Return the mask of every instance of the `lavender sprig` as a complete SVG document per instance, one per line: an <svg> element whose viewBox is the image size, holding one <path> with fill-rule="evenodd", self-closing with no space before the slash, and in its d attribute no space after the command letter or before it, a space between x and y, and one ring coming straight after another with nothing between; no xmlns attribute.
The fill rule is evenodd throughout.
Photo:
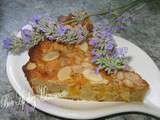
<svg viewBox="0 0 160 120"><path fill-rule="evenodd" d="M4 49L5 48L9 50L13 53L19 53L25 50L29 49L45 39L47 39L51 41L56 41L61 43L70 44L78 44L83 41L86 40L87 40L88 34L88 30L81 26L81 24L77 25L78 27L78 29L73 29L62 24L52 22L51 20L43 17L36 16L32 22L28 25L28 26L32 27L30 29L26 28L22 28L20 38L16 36L12 36L13 39L7 38L3 41L4 45Z"/></svg>
<svg viewBox="0 0 160 120"><path fill-rule="evenodd" d="M3 40L3 47L6 49L11 49L13 44L13 40L11 38L7 38Z"/></svg>
<svg viewBox="0 0 160 120"><path fill-rule="evenodd" d="M108 74L115 72L119 71L117 70L121 70L125 69L127 62L125 58L121 58L107 57L100 57L95 61L95 65L96 63L99 67L100 65L100 68L105 70Z"/></svg>
<svg viewBox="0 0 160 120"><path fill-rule="evenodd" d="M44 18L43 18L39 21L39 25L38 23L36 27L35 25L35 29L43 34L44 34L45 38L49 39L47 40L55 41L63 43L72 44L74 44L82 42L82 41L87 39L88 33L88 32L85 28L80 25L79 24L79 29L77 30L72 29L62 24L55 23L50 21L50 22Z"/></svg>
<svg viewBox="0 0 160 120"><path fill-rule="evenodd" d="M120 18L122 16L126 13L131 11L134 11L137 7L138 9L138 6L142 5L149 1L150 4L152 2L148 0L134 0L132 1L127 4L120 6L120 7L108 10L105 10L107 9L101 11L97 13L83 14L81 14L70 20L65 22L64 24L79 23L80 23L86 19L93 16L105 16L103 15L107 16L112 19L111 22L113 24L114 24L116 19ZM160 1L158 0L152 0L155 2ZM131 14L133 12L129 13Z"/></svg>
<svg viewBox="0 0 160 120"><path fill-rule="evenodd" d="M65 30L65 34L63 33L63 34L58 32L57 35L58 36L55 36L57 42L65 43L70 44L78 44L83 41L86 40L87 40L88 35L88 31L80 25L79 24L79 29L78 30L74 30L69 28L67 28L64 26L63 26ZM63 30L62 33L63 32L64 32Z"/></svg>
<svg viewBox="0 0 160 120"><path fill-rule="evenodd" d="M106 71L109 75L110 74L119 70L122 70L126 68L127 62L127 58L125 56L127 52L127 48L118 48L113 36L113 32L111 32L115 29L111 29L113 28L109 26L105 27L98 25L94 28L93 39L89 41L89 44L93 46L93 49L91 53L94 56L92 62L96 64L98 66L96 70L96 73L98 73L98 71L102 69Z"/></svg>

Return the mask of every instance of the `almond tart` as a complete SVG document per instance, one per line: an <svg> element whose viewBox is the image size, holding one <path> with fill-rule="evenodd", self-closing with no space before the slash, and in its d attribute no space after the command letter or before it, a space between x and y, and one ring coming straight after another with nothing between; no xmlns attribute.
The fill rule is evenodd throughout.
<svg viewBox="0 0 160 120"><path fill-rule="evenodd" d="M115 74L107 75L103 70L98 74L95 73L95 65L91 61L90 46L85 42L78 45L66 45L55 42L50 41L46 40L39 43L39 44L29 50L29 54L30 60L23 66L23 70L35 94L53 94L62 93L61 97L69 99L80 100L84 100L107 101L142 101L149 87L148 83L140 77L137 73L130 71L120 71ZM45 88L45 93L42 93L42 88L46 87Z"/></svg>
<svg viewBox="0 0 160 120"><path fill-rule="evenodd" d="M106 74L106 72L102 70L97 74L95 73L96 65L91 62L92 57L91 53L92 47L85 41L79 44L74 45L64 44L52 41L45 40L40 42L35 46L29 49L29 54L30 60L23 66L23 70L27 79L29 82L35 94L42 95L48 95L52 94L61 98L77 100L82 100L105 101L115 101L138 102L142 102L146 93L149 88L149 84L141 78L139 74L133 71L128 71L122 70L110 75ZM83 23L86 28L91 32L93 26L90 24ZM71 17L61 17L59 22L63 22L68 19ZM73 27L72 25L69 26Z"/></svg>

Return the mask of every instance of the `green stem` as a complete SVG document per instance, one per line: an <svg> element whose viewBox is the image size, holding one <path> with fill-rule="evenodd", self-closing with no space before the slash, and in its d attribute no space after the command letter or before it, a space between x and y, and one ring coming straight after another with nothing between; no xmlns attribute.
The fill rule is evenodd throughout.
<svg viewBox="0 0 160 120"><path fill-rule="evenodd" d="M128 10L130 10L135 7L135 6L140 4L141 3L145 2L147 0L135 0L125 5L119 7L112 10L110 11L113 12L118 12L116 11L120 10L120 15L118 16L120 16L125 12ZM83 20L84 20L92 16L106 15L110 13L109 11L104 11L100 13L93 13L86 16L85 16ZM78 18L77 18L64 22L64 24L68 24L76 22L80 22L81 20Z"/></svg>
<svg viewBox="0 0 160 120"><path fill-rule="evenodd" d="M144 2L144 0L135 0L135 2L127 6L122 9L117 17L112 20L114 21L115 20L124 14L126 11L131 10L136 6L139 5L139 4Z"/></svg>
<svg viewBox="0 0 160 120"><path fill-rule="evenodd" d="M120 9L124 9L124 8L128 7L138 1L142 1L140 0L136 0L132 2L131 2L126 5L121 6L110 11L112 12L116 11ZM90 17L91 16L104 15L109 13L109 11L107 11L105 12L93 14L87 15Z"/></svg>

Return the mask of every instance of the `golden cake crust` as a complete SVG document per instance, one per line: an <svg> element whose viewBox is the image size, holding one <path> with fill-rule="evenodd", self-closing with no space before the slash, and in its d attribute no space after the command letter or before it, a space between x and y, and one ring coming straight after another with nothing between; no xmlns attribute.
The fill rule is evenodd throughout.
<svg viewBox="0 0 160 120"><path fill-rule="evenodd" d="M49 94L59 92L61 92L65 90L69 92L65 98L72 99L81 99L103 101L142 101L145 94L149 87L148 83L140 77L137 73L128 71L120 71L115 74L107 75L104 71L100 71L101 76L105 79L104 83L96 83L87 79L91 79L82 74L84 70L92 69L95 70L95 65L91 63L91 56L90 52L92 48L88 45L88 51L84 52L81 48L81 44L79 45L66 45L55 42L50 41L46 40L45 41L41 41L38 45L34 47L29 50L29 54L30 60L23 66L23 70L35 94L40 94L40 87L47 87L46 94ZM59 55L56 59L48 61L44 60L44 56L53 51L58 51ZM62 74L63 75L58 71L62 70ZM70 76L66 78L67 74ZM59 77L61 74L62 78ZM64 74L62 69L64 69ZM92 80L92 76L91 77Z"/></svg>
<svg viewBox="0 0 160 120"><path fill-rule="evenodd" d="M130 71L120 71L115 74L108 75L107 73L101 70L99 74L95 74L96 67L91 61L92 57L91 53L92 47L88 45L88 41L82 43L77 45L67 45L51 41L46 40L38 42L40 43L29 50L29 61L23 66L23 70L27 79L29 82L35 94L44 95L50 94L61 93L66 90L67 94L61 96L62 98L78 100L84 100L107 101L125 101L129 102L136 101L143 101L145 95L149 87L148 83L140 77L137 73ZM87 19L81 24L90 32L92 32L93 26L89 19ZM72 14L68 16L62 16L59 18L59 22L64 22L73 18ZM70 24L70 27L76 29L75 25Z"/></svg>

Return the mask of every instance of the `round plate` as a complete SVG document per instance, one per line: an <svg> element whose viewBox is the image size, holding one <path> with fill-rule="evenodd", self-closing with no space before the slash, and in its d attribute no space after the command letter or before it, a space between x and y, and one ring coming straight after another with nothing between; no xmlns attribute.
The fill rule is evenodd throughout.
<svg viewBox="0 0 160 120"><path fill-rule="evenodd" d="M51 98L47 97L45 98L39 97L34 95L30 86L22 70L22 67L28 60L29 59L27 51L19 55L14 55L10 53L8 54L7 63L6 68L7 66L7 72L9 80L11 84L18 94L26 101L38 109L47 113L58 116L66 118L79 119L90 119L97 118L109 115L114 114L125 112L129 112L133 111L146 113L160 117L159 110L160 112L160 92L159 94L160 88L160 72L153 61L152 60L145 52L138 47L126 40L122 38L115 36L114 36L117 43L120 47L128 47L128 54L131 58L129 65L138 73L149 83L150 87L150 89L146 96L144 100L144 103L140 104L135 103L113 102L106 102L84 101L78 101L70 100L55 98L51 97Z"/></svg>

